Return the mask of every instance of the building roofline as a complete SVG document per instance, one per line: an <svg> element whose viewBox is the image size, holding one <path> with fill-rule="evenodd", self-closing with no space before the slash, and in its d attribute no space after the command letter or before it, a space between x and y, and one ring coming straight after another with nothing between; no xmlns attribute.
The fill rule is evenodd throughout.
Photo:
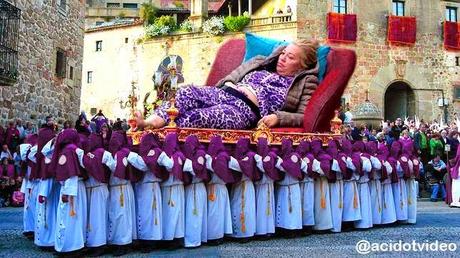
<svg viewBox="0 0 460 258"><path fill-rule="evenodd" d="M112 30L122 28L133 27L141 25L143 25L144 21L139 19L131 23L121 24L116 24L91 28L85 30L85 33L89 33L103 31Z"/></svg>

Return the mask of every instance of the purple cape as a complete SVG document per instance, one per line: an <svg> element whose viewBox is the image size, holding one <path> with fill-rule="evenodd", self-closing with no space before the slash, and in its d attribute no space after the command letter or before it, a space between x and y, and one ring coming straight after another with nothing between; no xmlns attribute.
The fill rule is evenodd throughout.
<svg viewBox="0 0 460 258"><path fill-rule="evenodd" d="M239 138L236 144L236 147L234 153L235 158L238 162L241 168L243 174L245 174L252 182L257 181L261 179L261 175L256 167L255 156L255 152L250 150L250 138Z"/></svg>
<svg viewBox="0 0 460 258"><path fill-rule="evenodd" d="M205 151L199 142L197 135L189 135L186 139L182 149L184 154L186 158L190 159L192 162L192 167L196 177L201 179L205 182L211 181L210 175L206 168L206 161L205 157L206 153Z"/></svg>
<svg viewBox="0 0 460 258"><path fill-rule="evenodd" d="M96 180L103 183L107 183L109 182L110 172L109 168L106 165L102 163L103 155L105 151L103 148L99 148L87 153L86 153L84 157L83 158L83 163L88 174L90 175Z"/></svg>
<svg viewBox="0 0 460 258"><path fill-rule="evenodd" d="M240 181L242 175L233 171L229 169L228 164L230 160L230 157L226 151L225 147L222 142L221 136L213 136L210 140L207 151L212 158L212 162L211 166L215 174L226 183L234 183Z"/></svg>
<svg viewBox="0 0 460 258"><path fill-rule="evenodd" d="M281 165L288 174L295 178L299 180L303 180L303 174L301 170L301 159L300 155L293 150L292 141L292 140L287 138L283 138L279 157L280 156L283 160L281 164Z"/></svg>
<svg viewBox="0 0 460 258"><path fill-rule="evenodd" d="M71 177L76 176L81 177L85 177L85 175L79 166L78 157L75 151L77 148L77 146L73 144L67 144L63 149L59 151L59 157L58 161L56 165L56 181L64 181Z"/></svg>
<svg viewBox="0 0 460 258"><path fill-rule="evenodd" d="M171 174L176 178L181 181L185 184L189 184L191 182L191 178L189 174L183 172L183 166L186 159L185 155L179 150L177 134L175 133L169 133L165 138L163 146L163 150L165 154L173 160L173 166L171 170Z"/></svg>
<svg viewBox="0 0 460 258"><path fill-rule="evenodd" d="M277 157L276 153L269 148L268 142L266 138L260 138L258 139L257 148L257 153L262 157L263 163L263 167L267 176L273 180L276 181L282 180L284 178L284 174L279 171L275 166L276 165Z"/></svg>
<svg viewBox="0 0 460 258"><path fill-rule="evenodd" d="M39 178L43 179L52 178L55 176L55 170L50 169L50 164L45 162L45 156L41 152L43 148L49 141L55 137L55 133L52 129L48 128L41 128L38 133L38 138L37 142L38 148L37 148L35 169L32 169L31 172L30 179L34 179Z"/></svg>
<svg viewBox="0 0 460 258"><path fill-rule="evenodd" d="M142 158L145 163L154 176L162 180L168 180L169 174L164 167L160 166L157 161L162 151L160 142L157 136L149 133L143 136L139 145L139 154Z"/></svg>

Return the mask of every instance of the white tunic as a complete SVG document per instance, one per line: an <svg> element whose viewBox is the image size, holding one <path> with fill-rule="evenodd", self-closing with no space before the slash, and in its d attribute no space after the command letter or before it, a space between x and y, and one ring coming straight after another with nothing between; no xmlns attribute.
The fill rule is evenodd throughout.
<svg viewBox="0 0 460 258"><path fill-rule="evenodd" d="M341 232L342 219L343 211L343 185L342 174L337 160L334 158L332 165L331 170L336 173L336 182L333 183L329 183L331 203L331 208L332 224L333 226L331 232Z"/></svg>
<svg viewBox="0 0 460 258"><path fill-rule="evenodd" d="M314 191L315 199L314 204L315 224L313 227L314 230L327 230L333 228L332 216L331 203L331 197L328 181L324 173L320 167L318 171L321 176L315 180L314 185Z"/></svg>
<svg viewBox="0 0 460 258"><path fill-rule="evenodd" d="M37 199L38 188L37 185L38 181L29 179L31 171L31 167L27 167L27 171L22 183L20 191L24 194L23 221L23 232L33 232L35 229L35 210ZM20 156L22 161L25 161L27 159L26 155L28 150L33 147L29 144L20 144ZM36 152L37 148L33 148Z"/></svg>
<svg viewBox="0 0 460 258"><path fill-rule="evenodd" d="M407 222L411 224L415 224L416 223L417 213L417 190L416 181L414 176L410 176L412 177L406 180L407 197L408 215L408 220ZM415 165L420 166L420 164L418 160L414 161L418 164L414 164L411 160L408 161L411 174L413 173L413 168Z"/></svg>
<svg viewBox="0 0 460 258"><path fill-rule="evenodd" d="M263 159L260 155L256 154L254 158L255 158L257 167L262 174L261 180L254 182L255 187L256 199L256 235L262 235L271 234L275 233L275 212L274 181L269 177L265 173L263 165Z"/></svg>
<svg viewBox="0 0 460 258"><path fill-rule="evenodd" d="M145 173L141 181L135 184L137 225L137 233L138 239L145 240L161 240L163 237L162 220L163 222L162 213L162 202L160 184L161 180L152 173L145 163L142 157L132 151L128 157L128 162L141 171Z"/></svg>
<svg viewBox="0 0 460 258"><path fill-rule="evenodd" d="M282 171L285 172L285 176L283 180L277 182L278 188L276 191L276 227L292 230L298 229L302 229L302 217L301 196L299 180L289 175L284 169L281 165L282 159L278 157L278 161L276 165L277 168Z"/></svg>
<svg viewBox="0 0 460 258"><path fill-rule="evenodd" d="M452 191L451 189L452 195L452 202L450 205L450 206L455 207L460 207L460 177L459 177L456 179L452 178ZM460 171L460 168L459 169ZM459 174L460 176L460 173Z"/></svg>
<svg viewBox="0 0 460 258"><path fill-rule="evenodd" d="M232 222L230 204L229 196L227 188L224 181L220 178L214 173L213 173L210 181L207 186L208 202L208 214L207 221L211 223L209 223L207 229L207 234L208 240L214 240L223 238L225 234L232 234ZM206 165L207 169L213 172L212 165L212 157L207 154L206 157Z"/></svg>
<svg viewBox="0 0 460 258"><path fill-rule="evenodd" d="M83 248L86 240L87 212L87 204L86 189L83 180L77 176L73 176L62 182L61 183L61 189L59 197L59 203L57 211L57 223L55 239L55 250L59 252L70 252ZM62 195L69 195L67 203L62 202Z"/></svg>
<svg viewBox="0 0 460 258"><path fill-rule="evenodd" d="M362 169L365 174L359 178L358 183L358 188L360 200L361 214L362 218L354 223L356 228L370 228L373 226L372 221L372 209L370 191L368 183L369 179L368 175L372 169L372 165L369 159L361 156L362 164Z"/></svg>
<svg viewBox="0 0 460 258"><path fill-rule="evenodd" d="M381 192L382 200L382 215L381 224L385 224L394 223L396 220L395 204L394 202L392 186L391 181L391 174L394 172L391 165L386 160L383 165L384 166L386 167L387 175L388 173L388 178L384 180L381 184L382 188L382 194Z"/></svg>
<svg viewBox="0 0 460 258"><path fill-rule="evenodd" d="M134 193L130 181L113 176L116 167L117 157L115 157L110 164L109 167L112 171L109 182L109 212L108 243L115 245L126 245L132 243L132 239L137 239L135 205ZM126 167L128 163L127 159L123 161Z"/></svg>
<svg viewBox="0 0 460 258"><path fill-rule="evenodd" d="M304 157L302 163L302 170L304 174L304 179L300 183L301 192L302 200L302 222L303 226L311 226L315 225L314 204L315 197L314 194L314 179L309 177L307 173L308 166L313 166L311 171L318 171L319 169L320 163L315 159L311 161L306 157Z"/></svg>
<svg viewBox="0 0 460 258"><path fill-rule="evenodd" d="M109 192L107 184L98 181L90 176L85 182L87 197L87 206L88 214L86 230L86 247L99 247L107 244L108 213L108 204ZM105 151L102 159L102 163L107 165L112 163L112 156L109 152Z"/></svg>
<svg viewBox="0 0 460 258"><path fill-rule="evenodd" d="M193 169L191 160L187 159L184 164L184 171L189 172L193 177L191 184L185 187L185 197L186 201L185 212L185 232L184 243L185 247L195 247L200 246L202 242L207 242L207 195L205 186L201 179L196 177ZM204 164L205 160L202 160L202 165Z"/></svg>
<svg viewBox="0 0 460 258"><path fill-rule="evenodd" d="M399 181L396 183L392 183L393 196L394 200L396 215L397 220L400 221L405 221L408 219L407 200L407 192L405 180L403 178L403 171L400 165L399 161L398 160L396 172L398 175Z"/></svg>
<svg viewBox="0 0 460 258"><path fill-rule="evenodd" d="M359 179L359 175L356 172L356 168L352 162L352 159L348 156L346 162L347 164L347 168L353 171L351 178L347 180L342 180L344 181L343 186L344 186L343 190L343 208L342 219L344 222L348 222L360 220L362 217L361 215L360 200L358 192L357 181Z"/></svg>
<svg viewBox="0 0 460 258"><path fill-rule="evenodd" d="M380 180L381 171L382 167L380 160L375 157L371 156L370 160L372 165L373 180L369 180L369 185L371 197L372 222L374 225L381 224L382 218L382 210L383 206L382 197L382 186Z"/></svg>
<svg viewBox="0 0 460 258"><path fill-rule="evenodd" d="M54 246L55 241L56 219L57 208L59 200L60 184L53 179L53 178L43 180L39 180L37 196L44 196L47 200L43 203L39 203L37 199L35 215L36 214L34 243L39 246L47 247ZM51 140L43 147L42 152L46 156L45 163L50 164L53 149L51 145ZM28 157L32 162L36 162L35 155L34 156L31 150Z"/></svg>
<svg viewBox="0 0 460 258"><path fill-rule="evenodd" d="M233 233L232 237L239 238L250 237L254 236L256 229L256 217L255 194L254 186L252 182L248 177L243 174L240 182L233 183L230 197L230 201L232 217ZM231 157L229 164L229 168L230 168L241 173L241 169L236 159Z"/></svg>
<svg viewBox="0 0 460 258"><path fill-rule="evenodd" d="M185 196L183 182L179 180L170 174L168 179L161 183L162 204L163 226L163 240L172 240L176 238L183 238L185 234ZM168 172L171 172L173 165L173 160L162 151L158 159L158 163L166 168Z"/></svg>

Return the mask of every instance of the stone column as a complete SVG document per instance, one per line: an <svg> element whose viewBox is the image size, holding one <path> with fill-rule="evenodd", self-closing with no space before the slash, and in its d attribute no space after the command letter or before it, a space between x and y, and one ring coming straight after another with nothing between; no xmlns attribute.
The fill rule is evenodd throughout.
<svg viewBox="0 0 460 258"><path fill-rule="evenodd" d="M238 16L241 16L242 15L241 10L241 0L238 0Z"/></svg>
<svg viewBox="0 0 460 258"><path fill-rule="evenodd" d="M191 0L191 14L189 18L193 25L193 31L199 31L204 21L208 16L208 1L206 0Z"/></svg>
<svg viewBox="0 0 460 258"><path fill-rule="evenodd" d="M249 16L252 16L252 0L248 0L248 10Z"/></svg>

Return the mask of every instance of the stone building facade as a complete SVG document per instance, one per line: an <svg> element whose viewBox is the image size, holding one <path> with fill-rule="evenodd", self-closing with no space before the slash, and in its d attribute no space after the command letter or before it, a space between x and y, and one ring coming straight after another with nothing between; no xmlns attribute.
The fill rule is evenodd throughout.
<svg viewBox="0 0 460 258"><path fill-rule="evenodd" d="M443 29L442 24L445 20L446 6L460 9L459 1L419 0L404 0L405 16L415 16L417 21L416 43L412 46L400 46L390 45L387 41L387 16L393 12L393 0L376 1L347 0L347 13L357 14L357 42L349 44L343 44L329 43L333 46L351 48L355 50L358 56L356 69L344 95L345 101L350 103L352 108L365 101L367 89L370 93L370 100L378 106L386 119L415 115L426 120L439 119L444 116L444 110L441 99L443 93L448 103L447 110L449 122L456 119L452 116L460 110L460 96L455 94L458 85L460 68L458 58L460 52L446 51L443 45ZM326 15L333 10L334 0L297 0L297 16L298 38L313 37L327 43Z"/></svg>
<svg viewBox="0 0 460 258"><path fill-rule="evenodd" d="M84 0L78 0L47 0L8 0L9 3L21 10L17 55L18 60L17 79L14 83L0 85L0 124L8 120L18 118L38 124L42 122L47 115L53 115L57 121L61 123L65 120L75 120L79 114L81 87L81 78L83 51L84 21Z"/></svg>

